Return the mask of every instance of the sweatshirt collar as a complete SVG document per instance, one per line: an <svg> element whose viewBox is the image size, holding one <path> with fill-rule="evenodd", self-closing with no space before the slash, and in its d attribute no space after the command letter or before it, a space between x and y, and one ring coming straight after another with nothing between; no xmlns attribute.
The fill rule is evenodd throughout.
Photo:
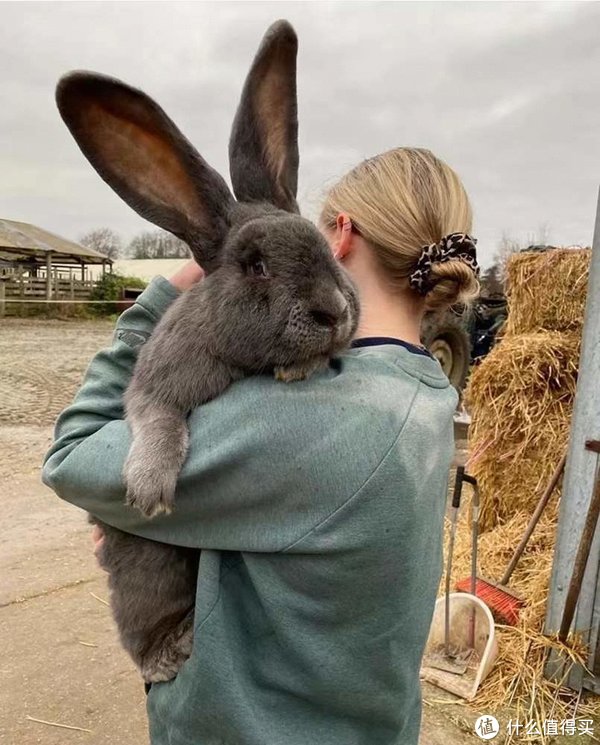
<svg viewBox="0 0 600 745"><path fill-rule="evenodd" d="M393 337L376 336L372 337L364 337L353 340L351 344L351 348L358 348L385 345L394 345L403 347L411 353L435 359L425 347L419 346Z"/></svg>

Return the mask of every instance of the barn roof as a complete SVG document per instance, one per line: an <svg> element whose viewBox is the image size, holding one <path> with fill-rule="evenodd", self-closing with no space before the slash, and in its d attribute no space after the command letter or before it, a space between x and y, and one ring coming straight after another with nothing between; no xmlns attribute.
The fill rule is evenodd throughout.
<svg viewBox="0 0 600 745"><path fill-rule="evenodd" d="M105 262L112 264L112 260L98 252L38 227L30 224L0 218L0 260L14 261L23 260L34 261L45 264L48 253L52 253L53 263L70 264L101 264Z"/></svg>

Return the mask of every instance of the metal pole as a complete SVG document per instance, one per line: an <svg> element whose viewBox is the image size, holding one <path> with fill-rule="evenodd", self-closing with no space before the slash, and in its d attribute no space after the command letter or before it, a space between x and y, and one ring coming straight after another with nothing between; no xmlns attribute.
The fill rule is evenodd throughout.
<svg viewBox="0 0 600 745"><path fill-rule="evenodd" d="M600 512L600 481L596 475L595 488L589 508L575 561L573 573L565 602L565 611L559 631L558 637L561 642L566 643L578 600L585 571ZM592 450L595 445L595 453L599 452L600 441L590 441Z"/></svg>
<svg viewBox="0 0 600 745"><path fill-rule="evenodd" d="M578 379L557 529L557 534L544 632L553 635L560 628L580 540L593 494L598 455L586 448L586 441L600 439L600 387L597 382L600 368L600 199L599 195L590 268ZM590 645L589 666L593 665L595 645L599 644L600 606L600 535L597 534L592 544L581 588L573 629ZM579 691L584 686L600 694L600 676L589 676L581 666L573 666L566 683ZM564 676L565 661L556 653L552 653L545 668L545 675L555 679ZM599 599L598 604L594 607L595 598Z"/></svg>

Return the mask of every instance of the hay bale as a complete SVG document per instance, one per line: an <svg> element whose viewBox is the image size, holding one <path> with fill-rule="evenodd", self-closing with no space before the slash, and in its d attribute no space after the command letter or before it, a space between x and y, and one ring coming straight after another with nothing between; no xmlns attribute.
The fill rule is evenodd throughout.
<svg viewBox="0 0 600 745"><path fill-rule="evenodd" d="M504 331L507 336L534 333L544 330L555 331L574 331L582 329L587 292L587 282L592 249L568 248L538 252L528 252L516 254L510 258L507 265L508 309L508 318Z"/></svg>
<svg viewBox="0 0 600 745"><path fill-rule="evenodd" d="M566 448L576 386L580 346L580 333L545 332L504 338L473 372L465 393L465 399L472 418L469 434L469 470L478 480L481 493L481 525L484 532L509 519L517 510L531 513L541 491L547 483Z"/></svg>

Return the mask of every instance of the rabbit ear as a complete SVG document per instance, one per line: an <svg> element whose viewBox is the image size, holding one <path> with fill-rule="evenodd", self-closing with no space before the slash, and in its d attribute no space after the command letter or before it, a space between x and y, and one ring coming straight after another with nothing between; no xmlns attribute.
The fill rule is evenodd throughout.
<svg viewBox="0 0 600 745"><path fill-rule="evenodd" d="M56 100L61 115L82 151L103 179L140 215L186 241L200 264L209 270L228 227L228 213L235 200L222 177L208 165L159 106L145 94L117 80L99 74L76 71L63 77L57 87Z"/></svg>
<svg viewBox="0 0 600 745"><path fill-rule="evenodd" d="M229 146L230 172L234 193L239 201L267 201L286 211L299 212L296 199L299 157L297 140L298 132L296 86L296 61L298 45L295 31L287 21L278 21L270 27L264 37L246 80L234 122Z"/></svg>

